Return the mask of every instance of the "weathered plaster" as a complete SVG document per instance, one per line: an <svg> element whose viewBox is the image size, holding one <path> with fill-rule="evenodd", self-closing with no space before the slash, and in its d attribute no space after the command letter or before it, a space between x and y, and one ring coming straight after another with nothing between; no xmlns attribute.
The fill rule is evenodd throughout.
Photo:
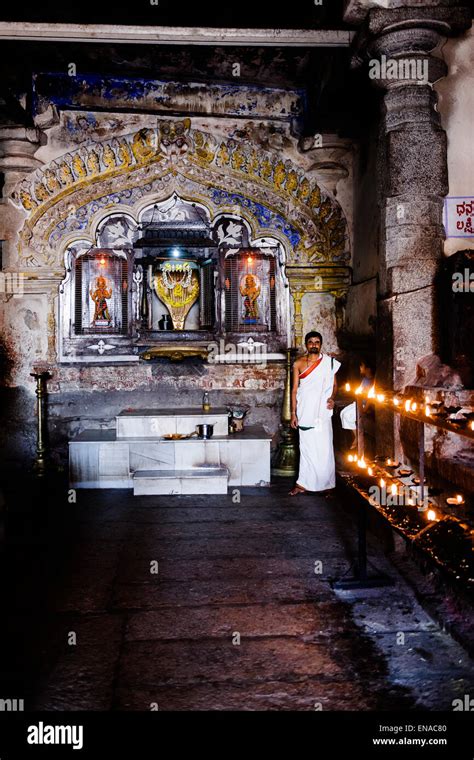
<svg viewBox="0 0 474 760"><path fill-rule="evenodd" d="M334 295L327 293L306 293L303 297L302 301L303 313L303 335L310 331L315 330L321 333L323 337L323 349L329 353L338 353L336 312Z"/></svg>

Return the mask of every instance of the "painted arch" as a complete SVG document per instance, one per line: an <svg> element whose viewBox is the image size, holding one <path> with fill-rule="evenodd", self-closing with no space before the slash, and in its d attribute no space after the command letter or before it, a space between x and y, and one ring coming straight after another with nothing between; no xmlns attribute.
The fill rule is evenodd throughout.
<svg viewBox="0 0 474 760"><path fill-rule="evenodd" d="M253 143L233 140L219 141L215 136L192 128L189 118L179 121L160 121L155 129L145 128L135 133L86 145L55 159L22 180L11 196L11 201L25 212L25 221L19 233L18 250L20 265L26 267L61 267L68 244L80 238L93 240L94 229L103 217L120 210L136 218L143 207L176 194L184 199L200 203L207 208L211 219L222 213L237 214L247 220L255 238L270 235L281 242L287 253L287 264L347 264L350 257L345 219L341 207L331 195L305 176L304 171L289 160L283 161L277 153L260 150Z"/></svg>

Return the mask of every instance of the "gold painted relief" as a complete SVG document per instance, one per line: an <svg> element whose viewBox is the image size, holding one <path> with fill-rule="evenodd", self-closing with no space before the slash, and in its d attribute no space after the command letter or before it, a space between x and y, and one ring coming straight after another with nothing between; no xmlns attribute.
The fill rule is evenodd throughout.
<svg viewBox="0 0 474 760"><path fill-rule="evenodd" d="M258 149L250 144L229 139L220 143L218 148L213 136L198 130L191 132L189 118L175 122L169 121L161 122L157 129L142 129L133 134L103 142L86 149L82 147L36 172L33 179L25 178L11 198L29 214L20 236L19 252L30 243L36 250L25 253L23 259L31 261L43 256L48 260L55 255L49 247L49 236L58 224L70 214L71 203L63 203L67 196L75 194L73 206L79 208L91 201L122 190L138 188L144 181L143 170L147 166L146 183L154 183L167 176L174 178L167 186L212 206L210 192L212 188L235 192L257 203L262 203L271 211L284 217L291 213L290 222L302 237L294 249L294 258L301 263L345 258L346 224L339 204L306 177L288 159L285 163L271 152Z"/></svg>
<svg viewBox="0 0 474 760"><path fill-rule="evenodd" d="M153 277L154 286L157 296L167 307L172 320L174 329L183 331L186 318L191 308L198 298L200 288L196 269L192 269L188 262L177 263L167 262L162 265L161 272Z"/></svg>

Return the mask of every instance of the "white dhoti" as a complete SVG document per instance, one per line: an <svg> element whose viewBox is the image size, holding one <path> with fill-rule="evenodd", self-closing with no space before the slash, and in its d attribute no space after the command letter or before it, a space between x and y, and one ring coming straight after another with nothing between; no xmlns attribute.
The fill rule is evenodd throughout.
<svg viewBox="0 0 474 760"><path fill-rule="evenodd" d="M335 374L341 365L336 359L323 355L319 364L312 367L300 375L297 396L297 406L296 411L299 429L300 465L297 484L309 491L320 491L335 488L335 465L333 445L332 417L333 410L327 408L327 401L332 394Z"/></svg>
<svg viewBox="0 0 474 760"><path fill-rule="evenodd" d="M341 424L343 429L355 430L357 426L356 417L356 402L352 402L352 403L342 409L340 413Z"/></svg>

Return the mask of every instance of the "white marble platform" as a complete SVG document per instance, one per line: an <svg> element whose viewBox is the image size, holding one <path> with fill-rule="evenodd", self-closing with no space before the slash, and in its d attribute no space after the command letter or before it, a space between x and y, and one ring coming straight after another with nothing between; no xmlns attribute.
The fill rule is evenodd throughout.
<svg viewBox="0 0 474 760"><path fill-rule="evenodd" d="M117 438L141 438L154 439L169 434L178 434L189 435L195 432L196 425L209 423L214 425L213 435L228 436L228 411L224 408L215 408L207 413L197 408L181 408L179 409L167 409L163 410L155 409L125 410L116 416L116 422Z"/></svg>
<svg viewBox="0 0 474 760"><path fill-rule="evenodd" d="M191 439L172 441L136 437L132 439L119 438L114 430L86 430L69 443L70 484L72 488L133 488L136 472L152 471L188 470L205 466L228 468L228 486L253 486L268 485L270 481L270 453L271 437L261 426L247 427L243 432L214 437L208 440Z"/></svg>
<svg viewBox="0 0 474 760"><path fill-rule="evenodd" d="M228 482L228 470L224 467L198 467L191 470L147 470L135 472L133 478L134 495L175 495L210 494L227 494Z"/></svg>

